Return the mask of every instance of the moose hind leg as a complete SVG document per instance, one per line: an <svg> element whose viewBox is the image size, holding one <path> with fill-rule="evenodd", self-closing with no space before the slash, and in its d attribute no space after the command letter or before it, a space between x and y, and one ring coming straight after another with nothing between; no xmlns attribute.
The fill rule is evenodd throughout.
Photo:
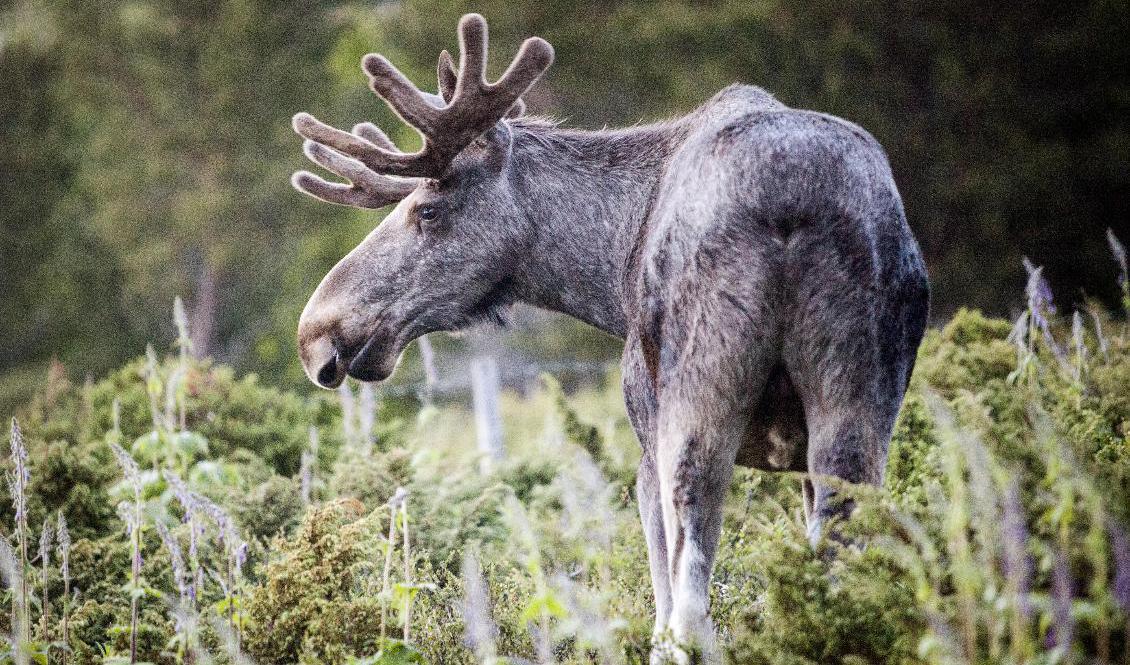
<svg viewBox="0 0 1130 665"><path fill-rule="evenodd" d="M671 584L672 605L667 627L677 644L697 647L709 655L713 648L713 627L709 617L709 584L721 527L723 501L728 491L736 449L742 433L737 418L726 418L728 422L692 423L686 411L678 409L661 423L658 451L658 465L662 511L667 552L667 573Z"/></svg>
<svg viewBox="0 0 1130 665"><path fill-rule="evenodd" d="M636 484L640 515L648 551L649 566L654 594L656 614L654 632L657 636L666 629L671 612L672 596L668 567L668 553L665 539L664 524L657 470L652 454L647 451L640 463Z"/></svg>
<svg viewBox="0 0 1130 665"><path fill-rule="evenodd" d="M810 477L806 482L806 505L810 496L807 514L807 535L813 546L817 546L826 535L839 536L827 532L828 525L840 522L850 516L855 504L837 488L838 480L854 484L881 484L890 428L886 415L866 410L868 405L860 405L859 409L842 417L828 416L817 418L818 422L810 426L808 457Z"/></svg>
<svg viewBox="0 0 1130 665"><path fill-rule="evenodd" d="M842 287L835 293L826 292L823 285L805 310L818 314L800 322L792 343L786 347L786 360L803 402L808 436L807 463L811 487L806 487L807 532L814 547L826 536L840 537L828 531L830 525L849 516L855 504L839 487L840 483L879 485L883 478L891 434L906 387L907 361L915 349L903 352L898 344L893 350L888 336L882 334L884 314L882 308L876 308L869 293Z"/></svg>
<svg viewBox="0 0 1130 665"><path fill-rule="evenodd" d="M667 628L676 643L701 649L708 662L719 662L709 612L710 579L721 529L723 501L729 490L735 458L749 421L750 396L761 394L770 363L763 361L761 350L750 351L747 339L741 349L716 339L711 346L694 345L698 353L685 355L683 365L673 372L661 392L658 417L656 453L673 604ZM680 660L686 655L676 650L675 657Z"/></svg>
<svg viewBox="0 0 1130 665"><path fill-rule="evenodd" d="M666 629L671 607L671 593L667 562L667 555L658 474L655 459L656 398L654 385L647 371L639 338L632 334L626 341L622 363L624 395L627 411L642 448L642 455L636 479L636 492L640 516L646 543L656 611L654 634L659 635Z"/></svg>

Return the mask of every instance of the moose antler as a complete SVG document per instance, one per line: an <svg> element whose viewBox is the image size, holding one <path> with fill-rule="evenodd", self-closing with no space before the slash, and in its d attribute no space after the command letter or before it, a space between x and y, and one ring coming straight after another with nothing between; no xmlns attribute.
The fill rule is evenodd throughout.
<svg viewBox="0 0 1130 665"><path fill-rule="evenodd" d="M291 180L297 189L325 201L363 207L381 207L407 196L417 184L416 178L437 178L466 146L500 120L524 109L520 97L537 82L553 61L552 45L536 36L526 40L502 77L495 84L486 81L487 23L479 14L466 14L459 22L460 64L456 74L450 55L444 50L438 62L440 96L422 92L382 55L370 54L363 57L362 66L370 78L370 86L406 122L422 135L425 145L416 153L400 152L380 130L368 123L356 126L351 134L325 124L306 113L298 113L292 122L296 132L307 139L303 150L312 161L351 181L352 185L330 183L308 172L297 172Z"/></svg>

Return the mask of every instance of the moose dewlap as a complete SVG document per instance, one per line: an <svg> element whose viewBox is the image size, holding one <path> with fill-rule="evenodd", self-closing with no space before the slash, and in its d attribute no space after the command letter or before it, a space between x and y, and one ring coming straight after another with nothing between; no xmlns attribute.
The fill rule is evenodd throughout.
<svg viewBox="0 0 1130 665"><path fill-rule="evenodd" d="M425 140L419 153L403 153L375 126L362 122L346 133L299 113L293 120L309 159L350 183L332 183L305 171L294 174L294 187L323 201L366 208L395 207L370 235L326 275L302 313L298 335L302 361L311 380L332 389L348 375L367 382L385 379L407 343L430 332L455 330L485 319L498 319L517 301L566 313L624 339L623 384L628 411L644 451L636 483L656 603L657 659L686 660L685 645L695 644L714 660L707 591L721 524L721 509L734 464L808 472L804 495L810 538L819 541L830 518L849 515L852 505L833 490L837 481L875 484L881 481L890 436L926 322L929 294L926 273L883 150L866 131L837 117L786 107L760 88L734 84L683 118L624 129L581 131L525 116L521 98L551 66L554 49L540 38L528 39L498 82L485 80L487 27L483 17L469 13L459 23L460 54L457 68L445 50L438 60L439 94L423 93L381 55L367 55L362 64L374 91Z"/></svg>

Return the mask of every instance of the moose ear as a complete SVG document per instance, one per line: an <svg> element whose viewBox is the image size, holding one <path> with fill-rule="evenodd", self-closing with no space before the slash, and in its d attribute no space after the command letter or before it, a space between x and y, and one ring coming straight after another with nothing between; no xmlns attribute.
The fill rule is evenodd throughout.
<svg viewBox="0 0 1130 665"><path fill-rule="evenodd" d="M506 123L498 122L479 137L469 146L466 152L473 155L486 168L494 173L501 172L510 158L512 146L512 133Z"/></svg>

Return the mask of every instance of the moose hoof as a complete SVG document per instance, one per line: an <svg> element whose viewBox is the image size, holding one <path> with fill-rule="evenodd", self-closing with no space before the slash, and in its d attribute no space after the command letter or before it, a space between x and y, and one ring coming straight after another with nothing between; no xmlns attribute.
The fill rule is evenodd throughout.
<svg viewBox="0 0 1130 665"><path fill-rule="evenodd" d="M693 643L677 640L669 630L653 635L650 659L650 665L722 665L721 653L714 641L712 634Z"/></svg>

